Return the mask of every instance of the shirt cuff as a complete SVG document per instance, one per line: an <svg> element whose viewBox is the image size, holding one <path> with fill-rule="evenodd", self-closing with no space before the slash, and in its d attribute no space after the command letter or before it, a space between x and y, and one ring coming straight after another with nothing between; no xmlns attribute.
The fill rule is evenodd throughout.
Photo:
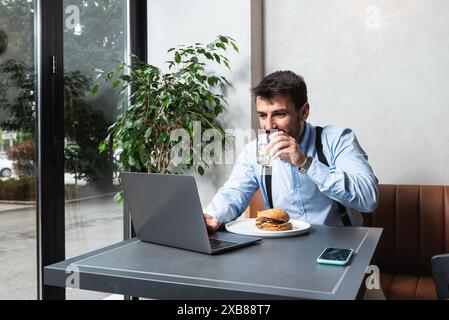
<svg viewBox="0 0 449 320"><path fill-rule="evenodd" d="M329 174L330 168L322 163L321 163L317 157L315 157L312 162L307 171L306 172L309 177L313 181L318 185L324 185L325 182Z"/></svg>
<svg viewBox="0 0 449 320"><path fill-rule="evenodd" d="M218 213L209 206L208 206L203 210L204 212L204 213L209 215L216 219L220 222L220 227L221 227L227 222L225 216L222 214Z"/></svg>

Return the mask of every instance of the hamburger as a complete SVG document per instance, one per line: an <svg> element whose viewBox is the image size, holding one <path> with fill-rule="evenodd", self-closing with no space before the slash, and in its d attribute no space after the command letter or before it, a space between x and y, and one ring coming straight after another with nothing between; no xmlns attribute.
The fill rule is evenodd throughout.
<svg viewBox="0 0 449 320"><path fill-rule="evenodd" d="M289 222L290 218L287 212L283 210L279 209L267 209L269 210L258 211L257 217L255 221L256 227L262 230L269 231L278 231L291 230L293 225Z"/></svg>

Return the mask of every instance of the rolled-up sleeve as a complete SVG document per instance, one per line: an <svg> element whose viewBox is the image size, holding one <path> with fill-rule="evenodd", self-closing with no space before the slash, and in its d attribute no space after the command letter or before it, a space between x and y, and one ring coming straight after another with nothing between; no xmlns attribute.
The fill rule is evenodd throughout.
<svg viewBox="0 0 449 320"><path fill-rule="evenodd" d="M351 129L345 129L338 132L329 132L323 138L323 150L329 163L329 167L323 164L315 157L310 166L307 172L308 175L317 186L319 190L330 198L339 202L345 206L363 212L373 212L377 206L378 202L378 181L374 174L372 169L368 162L368 157L359 144L355 135Z"/></svg>
<svg viewBox="0 0 449 320"><path fill-rule="evenodd" d="M251 198L258 188L259 186L255 173L254 168L251 164L247 145L240 154L231 174L226 183L221 187L208 205L204 210L204 212L218 219L222 224L235 219L244 212L248 205Z"/></svg>

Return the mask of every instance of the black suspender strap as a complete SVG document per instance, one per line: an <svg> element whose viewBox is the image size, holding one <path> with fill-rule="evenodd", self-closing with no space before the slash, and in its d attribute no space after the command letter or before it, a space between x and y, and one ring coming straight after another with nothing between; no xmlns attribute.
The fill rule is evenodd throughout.
<svg viewBox="0 0 449 320"><path fill-rule="evenodd" d="M316 148L319 161L329 167L329 163L324 155L323 150L322 139L321 139L323 128L318 126L317 125L316 130L315 146ZM351 223L345 207L340 203L336 201L335 201L339 210L340 215L344 226L351 226Z"/></svg>
<svg viewBox="0 0 449 320"><path fill-rule="evenodd" d="M324 155L323 151L322 138L321 139L323 128L318 126L316 128L315 147L316 148L319 161L329 167L329 164L325 156Z"/></svg>
<svg viewBox="0 0 449 320"><path fill-rule="evenodd" d="M272 176L271 174L267 174L267 168L265 168L265 183L268 200L270 209L273 208L272 192L271 188L272 184Z"/></svg>
<svg viewBox="0 0 449 320"><path fill-rule="evenodd" d="M324 154L323 150L322 139L321 139L323 128L318 126L316 128L315 147L317 151L317 154L319 161L329 167L329 164ZM272 175L267 173L267 168L265 168L265 185L269 204L270 208L273 208L272 189ZM339 202L335 201L339 210L340 216L342 220L343 226L350 226L352 225L348 215L345 207Z"/></svg>

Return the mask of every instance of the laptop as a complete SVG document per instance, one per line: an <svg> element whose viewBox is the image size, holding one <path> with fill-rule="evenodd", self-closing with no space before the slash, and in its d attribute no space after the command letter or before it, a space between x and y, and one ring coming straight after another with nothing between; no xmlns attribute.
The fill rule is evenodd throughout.
<svg viewBox="0 0 449 320"><path fill-rule="evenodd" d="M209 254L216 254L259 242L260 238L218 231L210 234L207 231L203 216L203 211L199 197L194 176L163 174L155 174L123 172L120 176L124 189L124 198L130 214L137 237L142 241L184 249Z"/></svg>

